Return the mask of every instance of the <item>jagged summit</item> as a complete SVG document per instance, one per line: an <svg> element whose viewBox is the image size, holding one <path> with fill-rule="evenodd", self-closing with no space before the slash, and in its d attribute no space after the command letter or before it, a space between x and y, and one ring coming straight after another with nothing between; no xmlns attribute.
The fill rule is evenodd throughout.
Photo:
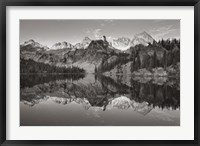
<svg viewBox="0 0 200 146"><path fill-rule="evenodd" d="M74 46L71 44L65 41L61 42L59 42L54 44L50 49L52 50L65 49L72 49Z"/></svg>
<svg viewBox="0 0 200 146"><path fill-rule="evenodd" d="M89 46L90 42L92 41L89 37L85 37L82 42L83 47L84 49Z"/></svg>
<svg viewBox="0 0 200 146"><path fill-rule="evenodd" d="M112 44L112 46L122 51L124 51L128 49L129 49L131 44L130 45L131 40L129 38L125 37L120 37L116 39L113 39Z"/></svg>
<svg viewBox="0 0 200 146"><path fill-rule="evenodd" d="M86 36L86 38L85 36L82 42L82 43L86 42L90 42L92 40L90 38Z"/></svg>
<svg viewBox="0 0 200 146"><path fill-rule="evenodd" d="M27 49L35 51L34 50L36 51L41 50L48 50L49 48L48 47L41 44L37 42L32 39L31 39L27 41L26 41L20 45L21 50L22 49L26 49L25 50Z"/></svg>
<svg viewBox="0 0 200 146"><path fill-rule="evenodd" d="M129 48L133 46L133 47L137 45L141 44L145 46L148 46L150 42L152 45L154 41L155 41L151 35L150 35L145 31L141 32L143 33L139 33L135 35L134 36L132 40L130 38L126 37L120 37L112 40L112 46L119 50L124 51L128 50Z"/></svg>
<svg viewBox="0 0 200 146"><path fill-rule="evenodd" d="M40 43L38 43L32 39L31 39L27 41L26 41L23 43L21 43L21 46L33 45L38 44Z"/></svg>
<svg viewBox="0 0 200 146"><path fill-rule="evenodd" d="M151 35L149 35L145 30L144 32L137 34L134 36L131 42L131 46L135 46L141 44L145 46L148 46L150 42L152 45L154 41L155 41Z"/></svg>
<svg viewBox="0 0 200 146"><path fill-rule="evenodd" d="M136 35L136 37L143 39L147 42L153 43L154 40L152 36L145 31L143 31L143 32Z"/></svg>
<svg viewBox="0 0 200 146"><path fill-rule="evenodd" d="M88 37L85 37L82 41L81 43L77 43L75 46L76 49L86 49L89 45L92 40Z"/></svg>
<svg viewBox="0 0 200 146"><path fill-rule="evenodd" d="M124 36L117 38L111 39L111 41L109 42L107 41L106 36L102 36L102 38L98 40L103 40L104 42L108 42L110 47L112 47L121 51L125 51L129 49L129 48L133 46L133 47L139 44L141 44L145 46L148 46L150 42L152 45L154 41L155 41L152 36L145 31L142 32L137 34L131 39L127 37L122 37ZM44 46L40 44L32 39L29 40L24 42L25 43L21 44L22 48L24 46L31 45L34 49L34 47L38 48L42 48L46 50L51 50L68 49L84 49L88 48L88 47L92 41L87 35L86 38L85 36L81 42L74 45L73 45L70 43L65 41L56 43L49 49L47 46Z"/></svg>
<svg viewBox="0 0 200 146"><path fill-rule="evenodd" d="M36 42L32 39L29 40L24 42L24 45L27 45L35 43Z"/></svg>

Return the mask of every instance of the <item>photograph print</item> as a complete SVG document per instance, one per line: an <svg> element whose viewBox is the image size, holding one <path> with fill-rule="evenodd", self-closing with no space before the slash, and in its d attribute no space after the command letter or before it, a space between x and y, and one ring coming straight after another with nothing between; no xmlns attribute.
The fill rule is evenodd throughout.
<svg viewBox="0 0 200 146"><path fill-rule="evenodd" d="M20 55L20 126L180 126L180 20L172 19L167 20L161 19L80 19L44 20L22 19L20 23L19 49Z"/></svg>

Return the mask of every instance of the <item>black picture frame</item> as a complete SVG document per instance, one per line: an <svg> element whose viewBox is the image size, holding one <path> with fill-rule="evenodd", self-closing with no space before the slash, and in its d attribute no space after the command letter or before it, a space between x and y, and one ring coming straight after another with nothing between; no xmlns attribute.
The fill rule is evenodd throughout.
<svg viewBox="0 0 200 146"><path fill-rule="evenodd" d="M199 122L199 117L200 119L199 112L200 108L198 106L200 105L199 94L199 77L198 72L199 74L200 53L199 49L200 39L199 34L200 36L200 4L199 0L122 0L63 0L4 0L0 2L0 36L0 81L0 132L0 142L2 146L8 146L10 145L14 146L29 145L27 146L36 145L96 145L141 145L169 145L184 146L182 145L192 146L200 144L199 127L200 129ZM77 141L71 140L60 140L62 141L56 140L6 140L6 7L8 6L194 6L194 46L195 44L194 51L194 111L194 140L121 140L117 141L109 140L75 140Z"/></svg>

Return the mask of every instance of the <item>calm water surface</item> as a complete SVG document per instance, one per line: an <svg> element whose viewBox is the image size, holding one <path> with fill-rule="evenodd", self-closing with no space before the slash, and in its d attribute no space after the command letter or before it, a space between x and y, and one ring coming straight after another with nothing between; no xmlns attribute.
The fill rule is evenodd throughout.
<svg viewBox="0 0 200 146"><path fill-rule="evenodd" d="M92 74L84 75L29 75L21 75L20 80L20 125L23 126L180 126L180 93L179 82L175 79L158 78L154 79L150 78L134 78L122 76L96 76Z"/></svg>

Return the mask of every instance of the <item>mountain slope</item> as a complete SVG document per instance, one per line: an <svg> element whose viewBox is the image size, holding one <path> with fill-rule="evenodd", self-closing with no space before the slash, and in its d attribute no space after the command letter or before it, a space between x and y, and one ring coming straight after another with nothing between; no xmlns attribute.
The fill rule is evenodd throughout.
<svg viewBox="0 0 200 146"><path fill-rule="evenodd" d="M20 46L20 58L26 60L30 59L36 61L34 62L39 62L60 67L67 67L76 66L85 69L87 73L104 73L102 72L121 73L120 68L123 68L123 70L126 70L126 74L132 74L133 72L143 68L150 69L160 67L165 68L172 65L176 65L180 60L180 41L175 40L171 41L162 41L157 43L148 33L144 32L135 36L133 40L126 38L120 38L115 40L118 47L131 47L124 51L120 51L114 47L107 41L105 36L99 40L90 40L88 37L84 38L79 49L75 44L75 47L69 43L65 42L59 43L54 44L50 50L40 44L32 40L26 42ZM164 45L167 49L163 47Z"/></svg>
<svg viewBox="0 0 200 146"><path fill-rule="evenodd" d="M50 49L52 50L65 49L71 49L75 47L71 44L65 41L62 42L59 42L54 44Z"/></svg>
<svg viewBox="0 0 200 146"><path fill-rule="evenodd" d="M148 46L149 44L153 44L154 40L155 41L152 36L148 34L148 33L144 31L145 32L140 33L135 35L132 40L126 37L120 37L116 39L113 39L112 42L112 46L122 51L126 51L126 50L131 48L129 47L133 47L137 45L141 44L145 46Z"/></svg>
<svg viewBox="0 0 200 146"><path fill-rule="evenodd" d="M81 43L77 43L74 47L77 49L86 49L89 45L92 40L88 37L85 37L82 41Z"/></svg>
<svg viewBox="0 0 200 146"><path fill-rule="evenodd" d="M112 44L113 47L118 49L122 51L124 51L130 48L131 44L131 40L129 38L123 37L119 37L121 38L113 39Z"/></svg>
<svg viewBox="0 0 200 146"><path fill-rule="evenodd" d="M137 45L141 44L145 46L148 46L150 44L148 43L153 44L154 40L155 41L152 37L152 36L148 34L148 33L144 31L145 32L140 33L135 35L131 42L131 46L133 46L133 47Z"/></svg>
<svg viewBox="0 0 200 146"><path fill-rule="evenodd" d="M24 51L28 51L32 52L37 51L47 50L50 49L46 46L41 45L40 43L36 42L35 41L31 39L31 40L26 41L22 44L20 46L20 50Z"/></svg>

